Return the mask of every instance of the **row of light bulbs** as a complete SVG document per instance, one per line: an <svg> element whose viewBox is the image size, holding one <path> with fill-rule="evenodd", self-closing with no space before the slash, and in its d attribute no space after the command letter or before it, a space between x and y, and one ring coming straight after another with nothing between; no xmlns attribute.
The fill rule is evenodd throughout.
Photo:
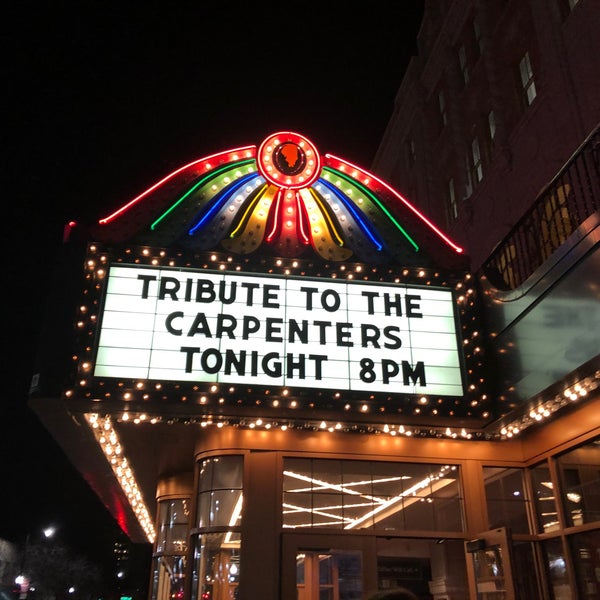
<svg viewBox="0 0 600 600"><path fill-rule="evenodd" d="M469 398L464 402L468 417L479 416L485 419L489 417L488 396L480 391L486 380L477 372L482 368L483 350L474 315L468 322L466 315L474 305L475 290L471 283L472 277L470 273L465 273L462 280L455 283L456 299L462 318L463 352L466 359L469 379L467 390ZM420 268L403 268L400 275L397 269L386 267L367 267L362 264L341 264L335 264L335 270L326 275L330 277L361 278L365 280L393 281L400 284L402 280L421 281L426 285L448 286L441 272ZM213 252L205 257L206 261L200 268L241 271L243 262L245 271L254 263L260 263L258 270L272 272L276 271L289 275L295 274L306 275L307 262L295 259L285 259L252 261L248 258L238 258ZM180 257L169 256L166 250L143 248L128 248L121 257L112 259L116 262L127 262L138 264L166 265L172 267L180 266ZM99 296L107 275L111 258L95 244L91 244L88 249L87 272L86 276ZM95 307L80 305L77 328L83 333L88 332L88 339L93 339L93 333L97 325L99 305L99 298L90 298ZM74 356L82 375L78 383L79 390L84 391L90 386L92 344L88 344L86 350L90 358L83 356ZM123 381L116 386L124 391L121 396L124 401L140 400L147 401L152 399L152 392L143 383L137 382L132 389L126 390ZM423 414L424 406L429 403L432 416L441 414L445 403L441 397L433 406L430 400L424 402L419 400L412 412L416 415ZM361 414L372 409L367 403L358 402L344 405L344 410L349 411L354 407ZM292 401L289 408L299 408L300 401ZM154 392L161 390L163 385L159 382L154 385ZM170 398L175 399L174 389L166 390ZM448 408L448 416L455 416L455 408ZM188 395L182 394L181 401L188 401ZM114 397L107 389L105 398ZM287 389L281 391L282 398L287 396ZM199 265L186 264L185 266L199 268ZM218 404L225 404L225 399L221 397ZM76 393L72 390L68 394L73 397ZM208 401L203 395L202 405ZM276 400L272 404L276 409L278 405ZM383 403L379 409L385 411ZM328 264L324 268L334 268ZM90 398L91 389L86 397ZM265 267L272 264L270 270ZM266 395L273 391L267 390ZM334 396L339 399L339 393Z"/></svg>
<svg viewBox="0 0 600 600"><path fill-rule="evenodd" d="M600 386L600 370L598 370L592 375L584 378L575 384L567 388L561 393L548 400L541 402L536 406L531 408L524 414L518 418L502 426L500 433L503 438L511 438L532 426L540 423L550 418L559 410L585 398Z"/></svg>
<svg viewBox="0 0 600 600"><path fill-rule="evenodd" d="M334 432L360 432L411 437L415 435L431 437L445 437L455 439L481 439L481 433L468 432L465 428L425 429L386 424L380 426L322 421L307 421L303 423L283 422L259 418L247 420L243 419L235 420L223 418L205 417L186 421L196 423L202 428L213 426L220 428L227 426L245 427L251 430L257 428L265 430L278 429L282 431L293 429ZM111 466L135 514L149 541L153 543L156 536L154 527L134 476L125 456L110 417L94 413L86 414L86 418L107 460ZM564 406L586 397L592 391L600 387L600 370L593 375L584 379L566 390L560 395L533 408L518 421L514 421L502 427L499 432L501 439L510 439L528 427L547 419ZM156 424L162 422L173 423L181 420L140 413L123 412L118 420L124 422Z"/></svg>
<svg viewBox="0 0 600 600"><path fill-rule="evenodd" d="M111 418L107 416L102 417L96 413L84 415L94 435L126 496L128 501L149 541L153 543L156 536L154 525L144 501L132 470L124 454L117 434L112 425Z"/></svg>

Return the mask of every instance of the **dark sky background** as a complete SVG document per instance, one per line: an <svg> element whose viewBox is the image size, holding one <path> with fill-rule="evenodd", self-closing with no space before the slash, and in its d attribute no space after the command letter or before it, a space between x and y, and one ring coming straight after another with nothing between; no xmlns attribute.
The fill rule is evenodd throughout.
<svg viewBox="0 0 600 600"><path fill-rule="evenodd" d="M59 528L59 539L99 561L108 556L119 528L27 406L28 391L53 261L59 249L64 225L71 220L86 221L103 217L179 166L212 153L242 145L259 144L270 134L286 128L307 136L321 153L331 152L368 169L393 109L394 99L410 57L416 53L416 37L422 17L423 1L366 2L359 11L344 2L298 3L244 3L241 8L226 2L103 2L92 0L43 3L21 0L3 8L2 29L3 198L2 207L2 392L0 399L0 536L19 543L51 522Z"/></svg>

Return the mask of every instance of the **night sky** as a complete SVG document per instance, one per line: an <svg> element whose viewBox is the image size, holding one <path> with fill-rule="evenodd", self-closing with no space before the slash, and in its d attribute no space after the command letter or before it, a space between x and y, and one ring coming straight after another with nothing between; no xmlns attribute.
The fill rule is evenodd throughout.
<svg viewBox="0 0 600 600"><path fill-rule="evenodd" d="M35 533L51 522L57 525L63 541L99 560L109 555L118 527L27 406L28 391L53 261L59 249L64 225L71 220L86 222L105 216L176 168L200 157L241 145L258 144L271 133L288 128L308 137L321 153L330 152L369 169L393 107L395 97L410 57L416 53L416 38L422 15L423 1L370 2L359 13L342 2L306 4L245 3L241 9L224 2L172 2L152 0L142 3L85 1L81 2L35 3L31 1L13 2L3 9L3 169L2 238L3 247L2 372L4 391L0 398L0 537L21 543L29 529Z"/></svg>

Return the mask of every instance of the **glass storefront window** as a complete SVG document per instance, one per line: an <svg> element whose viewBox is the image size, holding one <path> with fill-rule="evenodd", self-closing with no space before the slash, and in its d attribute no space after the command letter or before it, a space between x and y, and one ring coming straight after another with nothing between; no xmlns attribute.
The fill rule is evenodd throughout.
<svg viewBox="0 0 600 600"><path fill-rule="evenodd" d="M240 524L242 497L242 480L243 460L242 456L225 456L221 457L214 457L203 460L200 465L198 505L197 512L196 526L200 528L235 526Z"/></svg>
<svg viewBox="0 0 600 600"><path fill-rule="evenodd" d="M569 543L576 575L577 585L580 599L590 600L600 598L600 530L595 530L574 535L569 537Z"/></svg>
<svg viewBox="0 0 600 600"><path fill-rule="evenodd" d="M464 541L441 538L434 539L381 536L376 539L377 563L377 588L381 591L402 588L410 590L420 599L461 599L469 597Z"/></svg>
<svg viewBox="0 0 600 600"><path fill-rule="evenodd" d="M445 465L318 459L304 459L286 458L284 463L283 506L283 528L324 528L346 530L373 528L391 531L419 530L434 531L463 531L463 509L458 468L453 465Z"/></svg>
<svg viewBox="0 0 600 600"><path fill-rule="evenodd" d="M159 520L155 554L153 560L153 573L152 596L153 600L178 600L183 598L189 516L189 498L160 500L158 510Z"/></svg>
<svg viewBox="0 0 600 600"><path fill-rule="evenodd" d="M528 514L528 501L523 480L523 469L498 467L484 467L483 471L489 527L491 529L506 527L514 533L530 533Z"/></svg>
<svg viewBox="0 0 600 600"><path fill-rule="evenodd" d="M600 520L600 438L596 438L556 458L561 480L561 499L563 504L568 525L575 526Z"/></svg>
<svg viewBox="0 0 600 600"><path fill-rule="evenodd" d="M558 517L555 491L549 468L546 461L530 469L530 474L534 498L534 503L537 520L537 533L548 533L559 529L560 525Z"/></svg>
<svg viewBox="0 0 600 600"><path fill-rule="evenodd" d="M241 525L243 494L243 456L237 455L209 457L201 461L199 466L197 511L195 521L197 530L194 536L194 550L192 576L192 600L234 600L238 598L238 589L240 569Z"/></svg>
<svg viewBox="0 0 600 600"><path fill-rule="evenodd" d="M561 539L552 539L541 542L541 546L544 554L547 572L547 578L549 587L551 591L553 600L572 600L572 596L568 578L566 561L562 544Z"/></svg>
<svg viewBox="0 0 600 600"><path fill-rule="evenodd" d="M179 554L185 554L187 546L187 532L189 517L189 503L188 499L174 499L176 500L161 501L159 504L159 529L156 544L156 553Z"/></svg>
<svg viewBox="0 0 600 600"><path fill-rule="evenodd" d="M513 540L512 545L512 553L513 577L515 588L519 590L520 598L531 600L541 600L542 596L539 584L539 572L536 556L535 543L529 542L517 541Z"/></svg>
<svg viewBox="0 0 600 600"><path fill-rule="evenodd" d="M238 591L240 567L240 542L239 534L231 535L224 533L214 533L197 535L194 551L194 568L192 598L196 600L212 600L216 598L223 600L236 600L238 596Z"/></svg>

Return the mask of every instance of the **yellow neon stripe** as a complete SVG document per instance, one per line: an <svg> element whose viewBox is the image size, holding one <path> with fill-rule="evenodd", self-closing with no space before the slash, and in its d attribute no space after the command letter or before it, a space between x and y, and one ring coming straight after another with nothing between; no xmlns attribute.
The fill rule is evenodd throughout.
<svg viewBox="0 0 600 600"><path fill-rule="evenodd" d="M237 227L230 233L229 237L232 238L236 237L240 231L243 229L250 218L253 211L256 206L263 198L263 196L268 187L273 187L268 184L264 184L255 197L246 209L242 215L239 223Z"/></svg>
<svg viewBox="0 0 600 600"><path fill-rule="evenodd" d="M325 207L323 202L316 192L311 188L307 191L309 191L312 197L318 206L321 213L321 216L325 221L330 231L340 247L344 246L344 240L339 234L336 227L329 214ZM302 189L300 192L305 202L306 207L306 199L303 194L306 190Z"/></svg>

